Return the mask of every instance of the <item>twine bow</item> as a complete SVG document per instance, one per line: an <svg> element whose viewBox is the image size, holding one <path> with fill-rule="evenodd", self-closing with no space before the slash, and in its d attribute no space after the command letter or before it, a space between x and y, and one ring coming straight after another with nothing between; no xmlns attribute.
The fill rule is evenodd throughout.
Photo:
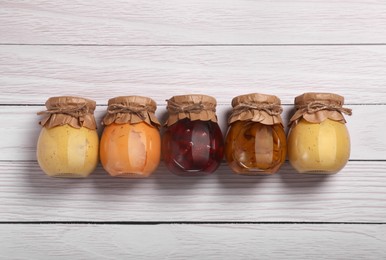
<svg viewBox="0 0 386 260"><path fill-rule="evenodd" d="M56 107L48 108L47 110L38 112L37 114L46 116L40 121L41 125L49 127L49 128L54 127L59 125L68 124L73 127L78 128L84 126L90 129L96 129L96 125L95 120L92 113L94 111L88 107L86 103L82 104L78 104L72 107Z"/></svg>
<svg viewBox="0 0 386 260"><path fill-rule="evenodd" d="M240 104L235 107L234 107L232 112L231 117L237 116L241 114L250 110L257 110L266 112L268 115L272 116L276 116L281 114L283 110L281 106L280 105L272 104Z"/></svg>
<svg viewBox="0 0 386 260"><path fill-rule="evenodd" d="M255 122L259 122L263 124L271 125L277 123L281 123L280 115L283 110L281 106L277 104L271 103L258 103L254 104L244 103L240 103L234 107L228 120L228 125L238 120L250 120ZM261 112L264 112L268 115L261 114ZM251 111L259 111L256 113Z"/></svg>
<svg viewBox="0 0 386 260"><path fill-rule="evenodd" d="M48 119L44 121L47 121L51 116L52 115L57 114L61 114L69 116L77 119L80 125L82 125L85 120L85 115L89 113L89 110L86 104L82 104L75 107L64 108L56 107L51 108L44 111L41 111L36 114L41 115L46 115Z"/></svg>
<svg viewBox="0 0 386 260"><path fill-rule="evenodd" d="M304 105L296 105L296 110L295 114L291 118L289 124L291 127L294 123L296 125L301 118L303 118L309 122L315 123L319 123L323 121L327 118L343 123L347 123L344 118L343 113L352 116L352 110L348 108L343 108L341 105L324 103L319 101L314 101L308 103Z"/></svg>
<svg viewBox="0 0 386 260"><path fill-rule="evenodd" d="M76 118L80 118L89 113L88 109L85 103L81 105L75 107L65 108L56 107L48 109L44 111L41 111L36 114L41 115L47 115L49 116L53 114L62 114L70 116Z"/></svg>
<svg viewBox="0 0 386 260"><path fill-rule="evenodd" d="M166 100L168 103L167 109L168 109L170 113L176 114L181 113L199 113L203 111L204 110L208 110L213 112L217 112L216 111L215 107L213 107L205 105L201 102L187 105L181 105L171 100Z"/></svg>
<svg viewBox="0 0 386 260"><path fill-rule="evenodd" d="M111 115L115 114L124 113L133 114L137 116L142 120L145 120L146 118L145 112L150 112L154 113L156 111L152 111L150 108L143 106L127 106L120 104L113 104L115 105L110 105L108 108L107 113Z"/></svg>
<svg viewBox="0 0 386 260"><path fill-rule="evenodd" d="M151 106L143 105L133 102L134 103L122 104L110 104L108 107L107 112L103 120L102 119L102 124L109 125L114 122L119 124L130 123L135 123L144 122L152 126L159 126L159 123L157 119L154 114L156 109Z"/></svg>
<svg viewBox="0 0 386 260"><path fill-rule="evenodd" d="M336 111L342 113L352 116L352 109L346 108L341 107L343 106L332 104L327 104L315 101L316 102L311 102L305 105L300 106L296 106L296 109L300 111L302 112L300 113L305 113L312 114L322 110Z"/></svg>

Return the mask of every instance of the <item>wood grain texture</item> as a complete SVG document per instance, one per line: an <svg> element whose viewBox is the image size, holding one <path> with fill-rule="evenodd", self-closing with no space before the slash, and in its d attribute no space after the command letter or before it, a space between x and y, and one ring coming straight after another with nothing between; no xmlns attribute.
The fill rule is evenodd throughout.
<svg viewBox="0 0 386 260"><path fill-rule="evenodd" d="M382 225L324 225L320 226L310 225L161 225L151 226L143 225L139 226L105 225L56 225L54 229L52 225L1 225L0 249L2 253L1 259L8 259L7 255L17 259L121 259L125 258L136 259L327 259L382 259L386 257L386 251L384 247L386 240L386 227Z"/></svg>
<svg viewBox="0 0 386 260"><path fill-rule="evenodd" d="M386 226L373 223L386 223L386 144L384 115L386 111L386 1L366 1L313 0L309 1L219 0L111 1L107 3L95 1L19 1L1 0L0 6L0 115L3 121L0 131L0 240L0 259L115 259L119 258L162 259L385 259ZM254 92L279 95L285 105L285 121L292 112L293 97L308 91L340 93L355 113L347 122L353 142L351 160L341 173L333 176L312 176L296 174L287 161L278 174L272 176L246 177L232 175L225 162L214 175L196 178L182 178L170 174L162 164L152 178L140 180L110 178L101 167L86 180L48 178L42 173L35 160L35 145L40 130L37 114L48 97L59 95L78 95L95 99L98 103L96 115L99 123L108 98L121 95L143 95L152 97L161 105L157 115L165 120L165 99L177 94L200 93L216 96L219 104L218 112L222 129L226 129L226 118L232 96ZM7 222L41 221L171 221L256 222L256 224L188 225L97 225L55 224L49 225L3 224ZM304 224L307 222L364 222L360 224ZM257 224L264 221L277 223L273 225ZM282 221L302 224L277 224Z"/></svg>
<svg viewBox="0 0 386 260"><path fill-rule="evenodd" d="M386 63L386 46L285 46L277 47L235 46L188 46L170 47L148 46L132 47L100 46L1 46L0 51L1 90L0 104L43 104L48 96L67 94L85 96L95 99L100 104L105 104L109 97L121 95L147 95L162 103L167 98L173 95L195 93L204 93L217 97L219 104L229 104L232 97L245 93L256 92L279 95L283 103L292 104L294 97L305 92L336 92L346 97L346 103L354 104L373 103L386 103L385 73Z"/></svg>
<svg viewBox="0 0 386 260"><path fill-rule="evenodd" d="M386 176L385 172L386 162L351 162L338 174L333 176L307 175L296 174L287 163L276 175L251 177L234 175L226 165L222 165L216 173L210 176L186 178L174 176L162 165L154 175L147 179L123 179L110 177L100 168L86 179L57 179L46 177L35 162L18 162L0 162L1 203L0 208L0 220L5 221L227 221L244 222L255 221L336 222L385 222L386 210Z"/></svg>
<svg viewBox="0 0 386 260"><path fill-rule="evenodd" d="M22 1L2 0L0 12L0 43L31 44L310 44L353 43L386 43L386 19L385 13L386 3L382 1L264 1L232 0L217 0L213 1L199 0L184 1L174 0L158 1L110 1L107 6L105 2L91 1Z"/></svg>
<svg viewBox="0 0 386 260"><path fill-rule="evenodd" d="M0 160L36 160L35 154L37 141L41 128L38 124L40 117L35 114L39 111L45 110L44 106L0 106L0 116L7 124L0 128L0 135L3 139L0 143ZM386 160L386 154L385 150L386 144L386 137L381 134L386 128L386 120L379 120L379 115L386 114L386 105L351 105L354 115L351 117L346 116L348 122L347 126L350 132L352 144L350 159L355 160ZM220 126L225 136L227 129L227 119L231 108L230 104L226 105L218 105L217 112ZM98 124L100 135L103 128L99 123L106 112L106 106L98 106L95 114ZM166 115L165 101L159 106L156 115L161 119L161 123L166 121ZM293 106L288 105L284 106L283 118L284 122L288 122L293 113Z"/></svg>

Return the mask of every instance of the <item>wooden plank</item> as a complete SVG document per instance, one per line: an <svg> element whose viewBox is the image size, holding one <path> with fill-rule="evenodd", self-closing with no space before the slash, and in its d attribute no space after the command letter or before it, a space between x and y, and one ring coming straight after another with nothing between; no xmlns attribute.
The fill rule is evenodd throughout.
<svg viewBox="0 0 386 260"><path fill-rule="evenodd" d="M56 179L45 176L35 162L0 162L1 203L0 208L0 221L247 221L280 221L311 222L315 221L362 222L385 222L386 210L386 162L351 162L338 174L333 176L303 175L297 174L286 164L279 173L272 176L245 177L232 174L226 165L222 165L215 174L205 177L178 177L168 172L162 164L154 175L147 179L123 179L110 177L100 168L87 179Z"/></svg>
<svg viewBox="0 0 386 260"><path fill-rule="evenodd" d="M202 0L189 1L169 0L156 2L120 1L112 1L108 3L91 1L22 1L2 0L0 12L0 43L33 44L302 44L361 43L386 43L386 22L384 12L386 5L385 1L305 1L269 1L223 0L210 1Z"/></svg>
<svg viewBox="0 0 386 260"><path fill-rule="evenodd" d="M382 134L386 126L382 116L386 111L385 67L386 63L385 1L295 1L203 0L185 1L173 0L145 2L130 1L112 1L108 4L92 1L5 1L0 2L0 114L4 124L0 128L0 223L0 259L102 258L169 259L195 258L216 259L301 259L381 259L386 258L386 238L385 225L278 224L188 225L10 225L3 222L36 221L149 221L308 222L358 222L373 223L386 221L386 137ZM40 170L35 160L35 146L39 130L37 113L48 96L59 95L78 95L93 98L102 106L111 97L121 95L150 95L161 105L157 115L165 119L164 100L173 95L200 92L218 97L220 121L223 131L231 97L253 91L279 95L285 105L284 119L291 115L293 97L307 91L337 92L344 95L355 115L347 120L352 138L352 160L340 174L333 176L315 176L297 175L287 162L277 175L262 177L245 177L232 175L225 163L212 176L196 178L181 178L168 173L163 164L150 179L126 180L109 177L100 167L89 178L82 180L48 178ZM99 122L106 108L99 105L96 113Z"/></svg>
<svg viewBox="0 0 386 260"><path fill-rule="evenodd" d="M386 241L386 225L238 225L158 225L154 226L144 225L137 226L127 225L1 225L0 249L5 260L10 258L17 259L66 259L72 258L81 259L119 259L129 257L139 259L384 259L386 255L385 245Z"/></svg>
<svg viewBox="0 0 386 260"><path fill-rule="evenodd" d="M220 104L229 104L233 96L253 92L272 93L282 98L283 103L292 104L294 97L305 92L335 92L345 96L347 103L361 104L366 103L386 103L385 73L386 61L386 46L306 46L266 47L246 46L169 47L146 46L138 47L86 46L1 46L0 51L0 70L2 74L0 81L1 91L0 104L43 104L47 96L70 94L90 97L97 100L99 104L105 104L109 97L121 95L148 95L161 102L173 95L202 92L217 97Z"/></svg>
<svg viewBox="0 0 386 260"><path fill-rule="evenodd" d="M36 160L35 154L37 141L41 127L38 124L39 118L36 114L36 112L46 109L42 106L0 106L0 114L2 119L7 123L0 128L0 134L1 138L0 147L0 160ZM350 132L352 144L351 155L351 160L386 160L386 154L384 150L386 146L386 137L381 134L386 128L386 120L379 120L379 115L386 114L386 105L352 105L349 107L353 108L354 114L352 117L347 117L347 126ZM223 104L219 106L217 110L220 125L224 134L226 133L227 125L227 119L231 106ZM100 133L102 129L99 123L106 112L106 106L97 106L96 115ZM293 106L288 105L284 107L283 117L284 123L288 121L293 112ZM164 101L159 107L156 114L164 123L166 112Z"/></svg>

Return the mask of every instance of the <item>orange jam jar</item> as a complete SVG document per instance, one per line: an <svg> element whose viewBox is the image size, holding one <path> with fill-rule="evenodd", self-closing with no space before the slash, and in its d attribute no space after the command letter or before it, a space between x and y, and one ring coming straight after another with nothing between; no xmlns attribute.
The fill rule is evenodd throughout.
<svg viewBox="0 0 386 260"><path fill-rule="evenodd" d="M156 106L156 102L148 97L134 96L123 96L113 98L108 101L108 109L103 121L104 128L100 143L100 156L103 167L109 174L115 177L121 177L138 178L147 177L155 171L160 161L161 143L159 129L160 124L155 116Z"/></svg>
<svg viewBox="0 0 386 260"><path fill-rule="evenodd" d="M235 173L245 175L270 174L277 172L280 167L284 162L286 157L286 137L282 121L280 114L282 113L281 102L279 98L275 96L254 93L235 97L232 101L232 105L233 109L228 121L229 127L226 138L225 145L225 157L230 167Z"/></svg>
<svg viewBox="0 0 386 260"><path fill-rule="evenodd" d="M290 128L288 136L288 155L291 165L300 173L308 173L331 174L336 173L344 167L349 159L350 153L350 139L343 113L351 115L351 109L343 108L344 98L340 95L329 93L306 93L295 98L296 112L290 121Z"/></svg>
<svg viewBox="0 0 386 260"><path fill-rule="evenodd" d="M48 175L54 177L60 177L77 178L86 177L96 168L98 161L98 146L99 142L94 115L93 115L96 105L95 101L78 97L63 96L59 97L52 97L47 100L46 104L47 110L37 114L46 116L39 122L43 126L37 144L37 160L42 170Z"/></svg>

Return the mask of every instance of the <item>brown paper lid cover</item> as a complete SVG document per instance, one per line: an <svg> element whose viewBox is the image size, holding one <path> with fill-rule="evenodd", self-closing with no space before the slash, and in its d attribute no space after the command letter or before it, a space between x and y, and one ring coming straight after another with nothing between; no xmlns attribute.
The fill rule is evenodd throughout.
<svg viewBox="0 0 386 260"><path fill-rule="evenodd" d="M228 125L236 121L249 121L258 122L267 125L282 124L282 120L280 115L282 112L281 102L278 96L255 93L250 94L242 95L235 97L232 101L232 105L233 109L228 121Z"/></svg>
<svg viewBox="0 0 386 260"><path fill-rule="evenodd" d="M348 115L352 115L351 109L343 108L344 101L344 97L337 94L331 93L314 93L305 93L295 98L295 105L296 111L290 120L290 124L295 123L295 124L302 118L309 122L314 123L320 123L327 119L335 120L342 123L346 123L343 113Z"/></svg>
<svg viewBox="0 0 386 260"><path fill-rule="evenodd" d="M105 125L109 125L113 123L120 124L127 124L125 123L133 124L143 122L147 123L149 125L158 127L161 125L155 115L155 113L157 106L156 102L152 99L147 97L139 96L122 96L109 99L107 111L102 123Z"/></svg>
<svg viewBox="0 0 386 260"><path fill-rule="evenodd" d="M84 98L71 96L60 96L58 97L52 97L48 99L45 104L47 109L48 110L39 112L38 115L44 115L43 119L39 122L43 127L51 128L67 124L75 128L85 127L92 130L96 129L96 123L95 118L93 114L96 106L96 102L92 100Z"/></svg>
<svg viewBox="0 0 386 260"><path fill-rule="evenodd" d="M194 94L186 95L174 96L167 101L167 108L169 115L166 125L168 126L172 125L178 121L187 118L193 121L197 120L217 122L216 109L217 104L216 99L210 96L204 95Z"/></svg>

